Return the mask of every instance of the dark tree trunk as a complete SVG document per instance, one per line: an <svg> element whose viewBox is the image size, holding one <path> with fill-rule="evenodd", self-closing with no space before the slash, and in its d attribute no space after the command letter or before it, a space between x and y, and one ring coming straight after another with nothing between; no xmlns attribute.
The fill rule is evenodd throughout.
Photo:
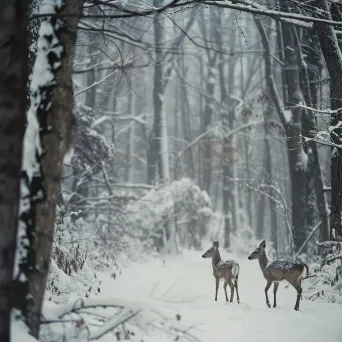
<svg viewBox="0 0 342 342"><path fill-rule="evenodd" d="M331 109L336 110L342 108L342 80L341 76L342 72L342 63L341 52L336 35L333 27L322 23L314 23L314 27L319 38L321 48L330 76L330 93ZM331 207L330 222L331 236L333 231L334 231L336 238L342 238L341 216L342 200L342 152L340 147L332 147L331 160ZM330 135L334 144L341 146L342 142L342 127L336 127L337 124L342 121L342 113L340 110L337 114L332 116L331 121L331 127L335 127L334 128ZM316 7L322 11L322 13L326 13L326 17L330 19L328 4L326 0L316 0Z"/></svg>
<svg viewBox="0 0 342 342"><path fill-rule="evenodd" d="M282 34L285 52L284 56L285 67L284 78L283 80L287 87L288 93L288 101L285 105L291 112L291 120L286 125L285 130L286 130L291 186L292 218L294 245L295 250L299 249L306 239L307 225L305 211L305 203L306 165L303 155L304 151L302 145L301 131L302 109L296 106L302 102L302 96L299 81L298 65L295 50L296 45L294 31L290 25L286 24L282 24ZM282 9L287 10L287 5L282 4ZM281 2L288 2L284 0Z"/></svg>
<svg viewBox="0 0 342 342"><path fill-rule="evenodd" d="M5 342L10 341L10 314L13 307L12 286L14 260L17 238L18 211L20 194L20 179L22 155L22 145L26 119L28 70L27 27L27 1L16 2L12 1L3 1L0 7L0 133L0 211L1 223L0 256L0 341Z"/></svg>
<svg viewBox="0 0 342 342"><path fill-rule="evenodd" d="M82 10L83 0L69 0L61 3L61 6L56 4L55 9L60 18L67 15L63 20L64 24L60 25L56 18L46 18L47 24L53 27L57 39L51 47L52 51L49 55L49 63L50 72L54 75L56 83L52 82L40 87L37 91L44 100L34 107L40 127L40 139L44 153L37 160L41 167L41 175L35 175L31 181L25 169L23 179L29 191L29 197L23 200L30 200L30 205L22 212L21 219L27 229L27 234L30 240L29 254L27 260L21 259L20 270L26 277L27 281L22 282L20 277L17 288L23 292L28 288L28 300L20 304L28 325L33 335L38 338L42 307L49 269L55 219L56 202L61 178L61 173L64 156L73 142L75 121L73 113L73 99L72 72L77 23ZM45 35L39 38L45 40L47 45L51 44L51 36ZM63 53L60 57L59 44L63 49ZM37 196L43 192L44 196Z"/></svg>
<svg viewBox="0 0 342 342"><path fill-rule="evenodd" d="M37 42L39 34L39 30L41 21L41 18L37 18L28 22L28 44L29 48L28 63L28 73L29 77L32 74L34 62L35 62L37 51ZM28 3L28 15L30 18L33 14L37 14L39 6L42 0L29 0ZM29 83L31 82L28 82L27 101L28 107L30 102Z"/></svg>
<svg viewBox="0 0 342 342"><path fill-rule="evenodd" d="M267 36L264 28L260 21L255 19L256 24L260 34L265 51L264 55L265 59L265 68L267 87L270 95L284 127L287 138L287 143L292 195L292 216L294 247L296 250L300 248L305 240L306 234L305 225L304 184L306 168L303 160L301 146L301 109L297 106L301 100L301 94L299 86L298 69L295 62L294 50L291 48L293 44L290 28L283 24L283 29L284 45L286 50L285 61L287 67L284 75L285 79L284 81L288 88L288 101L287 106L291 104L291 119L287 118L278 94L273 77L272 67L271 52Z"/></svg>
<svg viewBox="0 0 342 342"><path fill-rule="evenodd" d="M311 140L307 145L303 144L308 156L308 163L306 179L306 212L308 227L312 227L317 223L315 222L316 210L315 203L317 203L318 214L321 222L320 234L320 238L325 241L329 239L329 222L326 199L323 189L324 185L317 143ZM299 44L299 38L297 49L299 50L297 54L300 67L301 88L306 104L310 107L316 108L318 96L318 89L317 85L321 74L322 67L322 56L319 47L319 43L317 35L310 32L305 31L303 35L303 49ZM308 110L303 112L302 121L302 126L303 134L313 138L317 128L317 124L312 112ZM302 53L301 49L305 52L306 61Z"/></svg>
<svg viewBox="0 0 342 342"><path fill-rule="evenodd" d="M154 37L156 46L155 55L154 80L153 87L154 121L148 155L148 182L151 184L155 182L159 175L159 179L163 179L163 175L162 150L162 124L164 85L163 68L163 54L159 47L163 38L162 28L160 26L162 21L160 16L156 15L154 19ZM157 6L161 4L157 0L154 0L154 5Z"/></svg>

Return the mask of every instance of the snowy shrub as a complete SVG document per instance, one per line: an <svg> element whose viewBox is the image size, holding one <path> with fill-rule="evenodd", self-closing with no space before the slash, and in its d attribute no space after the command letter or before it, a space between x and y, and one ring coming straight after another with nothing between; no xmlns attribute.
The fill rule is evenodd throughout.
<svg viewBox="0 0 342 342"><path fill-rule="evenodd" d="M93 252L89 255L89 259L93 267L98 270L112 269L113 270L118 268L118 260L122 263L144 259L145 256L151 256L151 252L153 251L152 241L148 239L144 239L140 226L130 226L126 223L128 219L128 215L123 208L123 213L119 215L113 212L106 215L101 214L96 217L93 215L88 217L89 222L91 222L93 231L92 248Z"/></svg>
<svg viewBox="0 0 342 342"><path fill-rule="evenodd" d="M87 233L89 230L81 218L74 221L72 213L57 218L55 225L54 242L52 252L52 257L47 286L47 298L56 303L67 303L71 298L88 297L92 294L96 294L100 292L100 287L101 283L93 269L89 267L88 254L91 243L88 238ZM60 209L57 207L57 215L60 214Z"/></svg>
<svg viewBox="0 0 342 342"><path fill-rule="evenodd" d="M127 212L125 227L130 231L136 231L142 240L152 241L155 247L159 248L164 244L163 240L167 234L165 231L165 225L168 220L173 220L178 237L183 247L188 248L201 248L201 241L207 230L213 216L210 200L206 192L202 191L193 181L187 178L182 178L181 180L172 182L169 186L165 186L155 189L150 190L145 196L136 201L131 201L126 208Z"/></svg>
<svg viewBox="0 0 342 342"><path fill-rule="evenodd" d="M321 243L317 243L318 246L325 249L327 253L322 259L320 263L312 263L310 266L310 275L316 275L304 281L305 297L310 300L337 303L342 305L342 242L328 241Z"/></svg>

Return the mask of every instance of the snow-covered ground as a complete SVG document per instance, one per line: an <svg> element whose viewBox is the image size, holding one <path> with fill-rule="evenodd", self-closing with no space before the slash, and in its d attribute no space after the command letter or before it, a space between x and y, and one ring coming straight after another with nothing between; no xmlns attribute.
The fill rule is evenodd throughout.
<svg viewBox="0 0 342 342"><path fill-rule="evenodd" d="M306 300L301 301L300 312L293 311L297 293L291 288L285 289L285 283L281 284L278 291L277 301L278 307L270 309L266 307L264 291L265 283L258 265L257 261L250 261L245 258L238 260L241 268L239 281L240 305L236 303L226 303L221 283L218 300L214 302L214 279L212 275L211 260L201 258L201 253L186 252L178 256L172 256L142 264L135 264L124 270L122 274L115 281L108 275L103 276L104 281L100 295L95 297L97 301L102 298L108 302L112 296L121 300L144 302L151 306L162 307L169 312L173 312L175 317L177 313L181 315L181 321L183 325L191 326L190 332L200 340L204 342L238 341L243 342L257 341L298 342L319 342L323 340L331 342L342 342L342 306L335 304L318 303ZM157 341L164 342L173 340L154 337L143 339L148 342ZM103 337L100 341L114 341L116 337L111 334ZM273 304L273 294L271 289L269 295ZM225 252L221 252L223 259L228 258ZM13 341L22 342L17 333L18 338Z"/></svg>
<svg viewBox="0 0 342 342"><path fill-rule="evenodd" d="M176 312L181 314L183 323L195 326L191 333L205 342L235 341L244 342L256 341L299 342L319 342L323 340L331 342L342 342L342 306L335 304L318 303L306 300L301 301L300 312L293 311L296 297L295 289L290 288L285 289L286 283L280 284L277 297L278 308L270 309L266 307L264 291L265 281L262 275L257 261L250 261L246 258L238 260L241 266L239 283L241 304L237 304L234 297L234 303L226 303L222 286L220 283L218 302L214 302L214 280L211 267L211 260L201 258L201 253L187 252L181 256L165 258L165 264L161 260L142 265L137 265L126 270L116 281L104 284L103 292L127 298L148 301L154 300L162 301ZM273 294L271 289L269 295L273 302ZM222 257L227 256L221 252Z"/></svg>

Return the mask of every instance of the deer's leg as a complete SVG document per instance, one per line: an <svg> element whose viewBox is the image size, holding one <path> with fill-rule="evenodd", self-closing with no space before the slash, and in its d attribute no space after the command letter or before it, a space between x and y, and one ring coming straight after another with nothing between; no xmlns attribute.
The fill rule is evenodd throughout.
<svg viewBox="0 0 342 342"><path fill-rule="evenodd" d="M218 278L216 278L216 286L215 297L215 301L217 301L217 297L218 293L219 283L220 279Z"/></svg>
<svg viewBox="0 0 342 342"><path fill-rule="evenodd" d="M228 284L225 280L223 288L224 288L224 289L226 300L227 301L228 301L227 290L227 286Z"/></svg>
<svg viewBox="0 0 342 342"><path fill-rule="evenodd" d="M271 307L270 302L269 304L268 291L269 290L272 284L272 281L268 281L266 287L265 286L265 291L266 303L269 308Z"/></svg>
<svg viewBox="0 0 342 342"><path fill-rule="evenodd" d="M273 306L275 309L276 305L276 296L279 285L279 282L274 282L273 288L274 298L274 304Z"/></svg>
<svg viewBox="0 0 342 342"><path fill-rule="evenodd" d="M238 281L236 278L234 284L235 285L237 298L237 302L239 305L240 301L238 289Z"/></svg>
<svg viewBox="0 0 342 342"><path fill-rule="evenodd" d="M294 282L290 282L292 286L296 289L297 293L297 297L296 302L294 309L294 310L298 311L299 309L300 300L302 295L302 288L299 283Z"/></svg>
<svg viewBox="0 0 342 342"><path fill-rule="evenodd" d="M300 288L301 287L302 281L302 279L300 279L299 284ZM301 295L301 300L303 300L302 293Z"/></svg>
<svg viewBox="0 0 342 342"><path fill-rule="evenodd" d="M231 289L231 293L230 302L233 302L234 292L234 285L231 279L228 281L228 285L229 285Z"/></svg>

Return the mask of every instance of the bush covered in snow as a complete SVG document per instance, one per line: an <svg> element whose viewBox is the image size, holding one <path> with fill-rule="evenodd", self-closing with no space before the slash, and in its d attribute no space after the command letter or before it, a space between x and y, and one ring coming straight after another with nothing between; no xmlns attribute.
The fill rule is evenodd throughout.
<svg viewBox="0 0 342 342"><path fill-rule="evenodd" d="M94 250L90 248L92 244L87 227L81 217L73 221L73 216L70 212L69 215L65 215L62 219L59 217L56 222L54 236L54 242L52 252L52 257L49 276L47 286L47 298L56 303L66 303L80 297L87 297L99 293L101 282L95 272L95 270L90 261L89 252Z"/></svg>
<svg viewBox="0 0 342 342"><path fill-rule="evenodd" d="M144 196L136 201L131 201L127 207L127 216L124 225L127 230L140 232L140 236L144 241L149 240L153 241L153 245L158 249L162 247L166 242L168 235L166 224L168 220L172 221L182 247L189 248L201 248L201 240L206 233L213 217L213 213L211 209L211 203L209 197L206 192L202 191L193 181L187 178L182 178L181 180L172 182L169 186L165 186L151 190Z"/></svg>
<svg viewBox="0 0 342 342"><path fill-rule="evenodd" d="M310 265L310 274L315 276L304 281L305 297L310 300L328 302L342 304L342 242L329 241L328 242L318 243L316 244L325 250L325 255L320 262L315 262Z"/></svg>

